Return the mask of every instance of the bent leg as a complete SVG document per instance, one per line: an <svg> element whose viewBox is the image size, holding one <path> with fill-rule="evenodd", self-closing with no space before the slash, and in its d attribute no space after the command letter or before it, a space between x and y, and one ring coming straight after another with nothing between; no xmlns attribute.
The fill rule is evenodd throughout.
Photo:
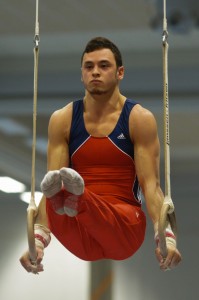
<svg viewBox="0 0 199 300"><path fill-rule="evenodd" d="M145 218L144 214L140 208L118 200L113 197L103 197L95 194L85 188L84 193L80 196L78 196L78 207L76 207L78 213L76 217L69 217L65 215L61 216L57 215L50 206L50 202L47 201L48 207L49 222L51 229L54 234L67 249L80 258L87 260L95 260L105 258L109 258L118 260L127 258L134 254L141 245L144 239L145 229ZM64 201L65 201L73 195L64 190L62 190Z"/></svg>
<svg viewBox="0 0 199 300"><path fill-rule="evenodd" d="M43 193L51 203L56 213L61 215L66 214L71 217L77 216L77 210L76 210L78 199L77 195L81 195L84 191L84 181L82 177L74 170L70 168L65 168L65 167L59 170L49 171L44 177L41 183L41 189ZM66 199L66 204L64 201L63 194L61 190L63 186L71 195Z"/></svg>
<svg viewBox="0 0 199 300"><path fill-rule="evenodd" d="M77 218L80 223L85 227L90 236L92 236L103 249L106 258L119 259L124 259L134 254L140 247L144 239L146 223L145 216L140 207L136 207L114 198L113 196L105 197L99 196L91 192L87 189L85 189L85 193L81 196L80 209Z"/></svg>

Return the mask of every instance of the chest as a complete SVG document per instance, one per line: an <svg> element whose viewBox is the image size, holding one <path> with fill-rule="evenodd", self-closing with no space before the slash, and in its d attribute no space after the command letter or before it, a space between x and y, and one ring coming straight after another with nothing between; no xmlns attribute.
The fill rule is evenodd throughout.
<svg viewBox="0 0 199 300"><path fill-rule="evenodd" d="M133 164L132 156L133 152L133 148L131 143L126 140L114 140L109 137L103 137L99 138L90 136L78 149L72 156L72 162L74 167L78 169L81 165L84 169L87 168L91 168L95 167L99 168L98 171L103 170L107 168L111 168L116 169L114 167L127 169L129 167L131 168Z"/></svg>
<svg viewBox="0 0 199 300"><path fill-rule="evenodd" d="M84 125L87 131L91 136L98 137L104 137L110 135L111 133L115 128L118 122L120 116L120 112L115 112L117 113L114 113L102 116L98 115L91 115L84 113L83 117L84 121Z"/></svg>

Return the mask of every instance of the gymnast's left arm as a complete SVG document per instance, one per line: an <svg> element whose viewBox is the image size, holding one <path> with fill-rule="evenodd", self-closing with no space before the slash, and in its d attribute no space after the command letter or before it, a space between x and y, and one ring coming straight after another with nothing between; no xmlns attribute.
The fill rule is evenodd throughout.
<svg viewBox="0 0 199 300"><path fill-rule="evenodd" d="M159 162L160 158L160 148L156 122L152 113L139 105L136 105L132 111L130 117L130 132L131 138L134 144L134 157L137 175L145 200L148 213L152 221L154 228L157 247L156 248L156 256L162 270L165 270L173 268L178 265L181 260L181 255L177 248L175 236L169 226L166 230L168 237L166 236L167 251L168 253L166 258L162 257L158 243L157 228L158 230L158 222L162 205L163 204L164 196L160 186Z"/></svg>

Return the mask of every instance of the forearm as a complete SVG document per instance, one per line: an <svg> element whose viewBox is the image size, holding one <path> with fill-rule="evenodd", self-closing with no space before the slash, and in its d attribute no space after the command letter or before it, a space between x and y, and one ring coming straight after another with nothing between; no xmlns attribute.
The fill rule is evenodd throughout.
<svg viewBox="0 0 199 300"><path fill-rule="evenodd" d="M39 274L37 273L43 271L42 258L43 260L43 251L45 247L47 247L50 242L51 238L47 220L45 202L45 197L43 197L38 208L37 213L34 224L34 232L36 251L37 253L36 264L31 261L30 253L28 249L22 256L21 255L20 261L22 265L26 270L27 272L31 272L35 274Z"/></svg>
<svg viewBox="0 0 199 300"><path fill-rule="evenodd" d="M48 227L48 221L46 211L46 199L44 195L41 200L38 208L38 212L35 220L35 224L40 224L46 227Z"/></svg>
<svg viewBox="0 0 199 300"><path fill-rule="evenodd" d="M159 219L160 213L162 206L164 198L163 192L162 191L159 185L157 185L154 187L151 185L150 187L145 189L143 192L146 204L148 214L154 226L156 226L157 223Z"/></svg>
<svg viewBox="0 0 199 300"><path fill-rule="evenodd" d="M35 240L36 246L42 249L46 248L50 242L51 239L50 234L50 230L48 227L48 223L46 211L46 200L45 196L43 196L40 203L38 209L38 213L35 222L34 228Z"/></svg>
<svg viewBox="0 0 199 300"><path fill-rule="evenodd" d="M160 187L158 185L155 190L151 192L150 188L147 194L146 192L146 204L148 213L153 223L154 231L154 236L156 244L159 248L159 241L158 226L160 214L164 198L163 192L162 191ZM165 230L166 244L171 246L176 247L176 238L169 223L166 226Z"/></svg>

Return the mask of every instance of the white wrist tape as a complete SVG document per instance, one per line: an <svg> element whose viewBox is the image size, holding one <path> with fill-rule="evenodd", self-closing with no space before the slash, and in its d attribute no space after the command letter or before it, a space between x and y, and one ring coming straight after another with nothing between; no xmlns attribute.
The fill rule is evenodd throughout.
<svg viewBox="0 0 199 300"><path fill-rule="evenodd" d="M167 245L171 245L175 247L177 246L176 239L176 237L171 228L170 224L168 224L167 228L165 230L166 245L169 246ZM158 232L156 229L154 238L157 245L158 247L159 245L159 239Z"/></svg>
<svg viewBox="0 0 199 300"><path fill-rule="evenodd" d="M42 248L42 249L46 248L49 244L51 240L50 231L47 227L44 226L39 224L35 224L34 227L35 242L36 246Z"/></svg>

